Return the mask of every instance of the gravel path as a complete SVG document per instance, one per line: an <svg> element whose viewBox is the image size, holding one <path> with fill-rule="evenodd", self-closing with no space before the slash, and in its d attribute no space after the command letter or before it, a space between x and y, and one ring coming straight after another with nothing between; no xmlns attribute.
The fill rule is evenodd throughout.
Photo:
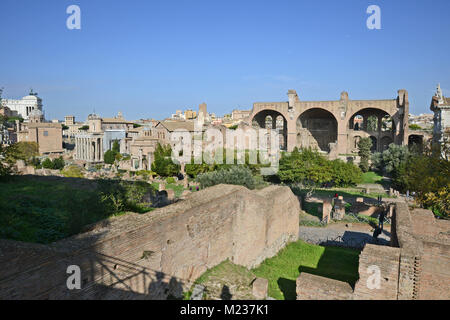
<svg viewBox="0 0 450 320"><path fill-rule="evenodd" d="M330 246L338 246L362 249L366 243L382 245L389 245L390 238L390 234L384 231L378 238L377 240L373 239L371 231L357 231L349 229L348 230L344 229L341 230L337 229L310 227L300 226L299 233L299 239L309 243Z"/></svg>

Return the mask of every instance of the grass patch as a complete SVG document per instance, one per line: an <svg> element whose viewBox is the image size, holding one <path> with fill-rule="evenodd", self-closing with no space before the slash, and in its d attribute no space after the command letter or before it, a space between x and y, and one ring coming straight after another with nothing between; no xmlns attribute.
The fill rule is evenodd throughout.
<svg viewBox="0 0 450 320"><path fill-rule="evenodd" d="M237 300L254 299L252 292L252 282L256 277L251 271L244 267L234 264L228 260L208 270L199 277L194 283L203 285L207 288L206 299L213 298L219 298L223 300L230 300L232 299Z"/></svg>
<svg viewBox="0 0 450 320"><path fill-rule="evenodd" d="M166 189L170 189L174 190L175 196L175 197L179 198L182 194L184 190L185 190L183 185L179 185L174 183L166 183ZM155 189L155 190L159 190L159 182L153 182L152 185Z"/></svg>
<svg viewBox="0 0 450 320"><path fill-rule="evenodd" d="M303 204L302 208L305 212L309 214L318 217L319 219L323 219L322 218L321 214L319 214L319 207L322 206L322 203L304 201Z"/></svg>
<svg viewBox="0 0 450 320"><path fill-rule="evenodd" d="M363 173L362 178L362 183L380 183L383 181L383 177L378 174L374 172L370 171L370 172Z"/></svg>
<svg viewBox="0 0 450 320"><path fill-rule="evenodd" d="M107 180L92 180L73 178L13 176L6 181L0 182L0 238L28 242L47 244L81 232L85 226L113 216L121 215L130 211L141 213L151 211L145 204L139 202L143 195L147 192L151 192L151 186L145 183L136 183Z"/></svg>
<svg viewBox="0 0 450 320"><path fill-rule="evenodd" d="M353 287L358 278L359 251L351 249L330 247L325 247L309 244L302 241L298 241L288 245L283 249L275 257L265 260L258 268L251 270L255 275L269 280L269 296L281 300L285 299L292 300L296 300L296 280L301 272L305 272L349 283Z"/></svg>
<svg viewBox="0 0 450 320"><path fill-rule="evenodd" d="M315 190L313 196L318 195L330 197L335 197L333 196L337 193L339 196L343 196L344 198L351 197L363 197L377 199L378 196L382 196L384 198L392 198L386 193L385 192L381 193L370 193L368 194L363 192L358 189L343 189L335 188L333 189L319 189Z"/></svg>

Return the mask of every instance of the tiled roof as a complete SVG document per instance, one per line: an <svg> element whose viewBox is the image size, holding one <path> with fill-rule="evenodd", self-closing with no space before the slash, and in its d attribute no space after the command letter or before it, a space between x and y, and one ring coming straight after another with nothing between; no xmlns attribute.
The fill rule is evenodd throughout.
<svg viewBox="0 0 450 320"><path fill-rule="evenodd" d="M172 132L176 130L177 129L184 129L188 131L193 132L194 130L194 122L189 121L161 121L160 124L164 126L168 131Z"/></svg>

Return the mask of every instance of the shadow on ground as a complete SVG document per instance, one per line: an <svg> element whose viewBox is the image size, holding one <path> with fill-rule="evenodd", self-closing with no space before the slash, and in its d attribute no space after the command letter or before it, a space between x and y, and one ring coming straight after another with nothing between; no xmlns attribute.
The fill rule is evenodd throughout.
<svg viewBox="0 0 450 320"><path fill-rule="evenodd" d="M359 261L359 251L355 250L352 252L348 250L343 251L342 248L326 247L316 267L315 268L304 266L299 266L298 270L300 274L304 272L349 283L353 288L359 277L358 271ZM283 278L279 278L277 282L279 287L283 294L286 300L296 300L296 281L294 280Z"/></svg>

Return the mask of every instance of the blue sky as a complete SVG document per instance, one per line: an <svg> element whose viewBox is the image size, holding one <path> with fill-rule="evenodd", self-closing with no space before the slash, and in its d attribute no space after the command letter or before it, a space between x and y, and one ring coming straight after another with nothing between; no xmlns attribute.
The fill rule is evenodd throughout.
<svg viewBox="0 0 450 320"><path fill-rule="evenodd" d="M93 111L108 118L121 110L127 119L167 117L177 109L197 108L200 103L207 102L209 111L221 115L237 108L250 109L256 101L287 101L287 89L296 89L301 100L338 100L341 91L348 90L350 99L395 99L398 89L404 88L409 91L411 113L427 113L436 84L440 82L445 94L450 96L450 18L450 0L366 1L361 0L257 1L212 0L206 1L82 0L0 0L0 87L5 87L4 98L18 98L26 95L31 87L43 98L46 117L62 119L66 114L73 114L82 121ZM66 8L73 3L81 7L81 30L67 30L66 25ZM370 30L366 28L367 7L373 4L381 8L381 30Z"/></svg>

